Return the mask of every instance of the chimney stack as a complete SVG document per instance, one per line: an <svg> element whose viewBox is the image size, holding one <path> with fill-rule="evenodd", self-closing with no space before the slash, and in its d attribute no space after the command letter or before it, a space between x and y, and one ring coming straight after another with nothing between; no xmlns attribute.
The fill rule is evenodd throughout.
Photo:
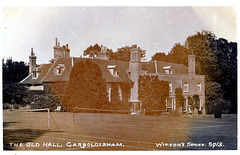
<svg viewBox="0 0 240 155"><path fill-rule="evenodd" d="M31 48L31 55L34 55L33 50L33 48Z"/></svg>
<svg viewBox="0 0 240 155"><path fill-rule="evenodd" d="M190 75L194 75L195 73L195 60L196 56L194 55L188 55L188 74Z"/></svg>
<svg viewBox="0 0 240 155"><path fill-rule="evenodd" d="M36 66L36 62L37 56L36 58L34 51L33 53L33 48L31 48L31 55L29 57L29 74L31 74L34 69L35 71Z"/></svg>
<svg viewBox="0 0 240 155"><path fill-rule="evenodd" d="M55 37L56 41L56 47L58 43L58 39L56 38Z"/></svg>

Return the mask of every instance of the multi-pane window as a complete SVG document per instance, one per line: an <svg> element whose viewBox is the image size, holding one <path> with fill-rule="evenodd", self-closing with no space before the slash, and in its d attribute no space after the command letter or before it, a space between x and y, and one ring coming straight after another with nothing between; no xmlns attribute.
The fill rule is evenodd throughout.
<svg viewBox="0 0 240 155"><path fill-rule="evenodd" d="M172 83L169 83L169 92L172 92Z"/></svg>
<svg viewBox="0 0 240 155"><path fill-rule="evenodd" d="M189 92L189 84L188 83L184 83L184 92Z"/></svg>
<svg viewBox="0 0 240 155"><path fill-rule="evenodd" d="M201 83L198 83L197 86L197 92L201 92L202 91L201 88Z"/></svg>
<svg viewBox="0 0 240 155"><path fill-rule="evenodd" d="M61 75L65 69L65 65L63 64L59 64L55 69L55 74L57 75Z"/></svg>

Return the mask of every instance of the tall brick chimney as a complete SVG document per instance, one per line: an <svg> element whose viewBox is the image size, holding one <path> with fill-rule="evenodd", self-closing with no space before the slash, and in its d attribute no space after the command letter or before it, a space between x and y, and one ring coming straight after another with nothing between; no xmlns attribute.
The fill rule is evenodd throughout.
<svg viewBox="0 0 240 155"><path fill-rule="evenodd" d="M100 59L104 60L108 60L107 53L107 46L105 46L101 45L101 52L98 53L97 58Z"/></svg>
<svg viewBox="0 0 240 155"><path fill-rule="evenodd" d="M36 58L34 51L33 53L33 48L31 48L31 55L29 57L29 74L31 74L34 69L35 71L36 66L36 62L37 56Z"/></svg>
<svg viewBox="0 0 240 155"><path fill-rule="evenodd" d="M133 87L131 89L131 98L129 102L133 103L132 104L131 109L135 112L139 110L141 110L141 104L138 99L138 80L140 73L141 69L140 54L138 50L137 45L132 45L131 51L130 54L129 71L131 80L134 82Z"/></svg>
<svg viewBox="0 0 240 155"><path fill-rule="evenodd" d="M188 74L190 75L194 75L195 73L195 60L196 56L194 55L188 55Z"/></svg>

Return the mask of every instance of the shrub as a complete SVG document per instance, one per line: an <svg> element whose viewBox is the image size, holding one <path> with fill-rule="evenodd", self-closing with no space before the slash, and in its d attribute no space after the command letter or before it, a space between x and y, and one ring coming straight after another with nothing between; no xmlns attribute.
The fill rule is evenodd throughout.
<svg viewBox="0 0 240 155"><path fill-rule="evenodd" d="M214 106L213 104L214 108L213 106L213 111L215 118L221 118L222 112L222 104L220 99L219 98L214 101Z"/></svg>
<svg viewBox="0 0 240 155"><path fill-rule="evenodd" d="M3 110L5 110L10 109L11 105L8 103L4 103L3 106Z"/></svg>
<svg viewBox="0 0 240 155"><path fill-rule="evenodd" d="M14 104L13 107L15 109L19 109L19 105L18 104Z"/></svg>

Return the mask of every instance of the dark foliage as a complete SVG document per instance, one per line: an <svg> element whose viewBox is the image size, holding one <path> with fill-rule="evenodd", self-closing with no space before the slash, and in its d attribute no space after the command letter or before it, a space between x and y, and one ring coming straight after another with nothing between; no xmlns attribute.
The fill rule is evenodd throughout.
<svg viewBox="0 0 240 155"><path fill-rule="evenodd" d="M126 46L124 46L126 47L118 48L116 52L110 52L109 55L110 60L124 61L128 61L126 62L130 61L130 56L131 48L133 47ZM141 49L142 48L138 47L138 50L140 54L140 60L144 61L143 60L145 59L146 55L146 51Z"/></svg>
<svg viewBox="0 0 240 155"><path fill-rule="evenodd" d="M11 104L15 104L26 105L28 102L27 93L27 89L23 86L19 84L20 81L25 78L28 74L28 67L25 63L21 61L22 62L13 61L12 58L8 58L6 61L6 63L4 59L2 59L2 69L3 77L2 75L3 85L3 102L4 104L8 103Z"/></svg>
<svg viewBox="0 0 240 155"><path fill-rule="evenodd" d="M13 61L12 58L8 58L7 60L6 58L6 63L4 59L2 59L2 63L3 71L2 69L3 77L3 84L6 84L17 83L24 79L28 74L28 67L23 61L17 62L18 61Z"/></svg>
<svg viewBox="0 0 240 155"><path fill-rule="evenodd" d="M176 88L175 90L176 104L177 108L183 108L184 103L184 99L182 91L182 88Z"/></svg>
<svg viewBox="0 0 240 155"><path fill-rule="evenodd" d="M169 94L169 83L166 81L160 81L158 78L158 76L154 76L144 75L143 76L139 76L138 82L139 86L139 98L142 102L143 104L143 108L147 110L165 110L166 108L166 98L168 98Z"/></svg>
<svg viewBox="0 0 240 155"><path fill-rule="evenodd" d="M101 109L103 106L107 104L107 100L106 83L102 76L102 73L98 65L95 64L90 62L91 61L86 61L86 63L82 62L75 64L71 71L69 85L66 91L66 93L64 99L64 103L68 110L72 111L74 107L89 108Z"/></svg>
<svg viewBox="0 0 240 155"><path fill-rule="evenodd" d="M217 118L221 118L222 112L222 106L221 99L219 98L215 100L213 106L213 113L216 119Z"/></svg>

